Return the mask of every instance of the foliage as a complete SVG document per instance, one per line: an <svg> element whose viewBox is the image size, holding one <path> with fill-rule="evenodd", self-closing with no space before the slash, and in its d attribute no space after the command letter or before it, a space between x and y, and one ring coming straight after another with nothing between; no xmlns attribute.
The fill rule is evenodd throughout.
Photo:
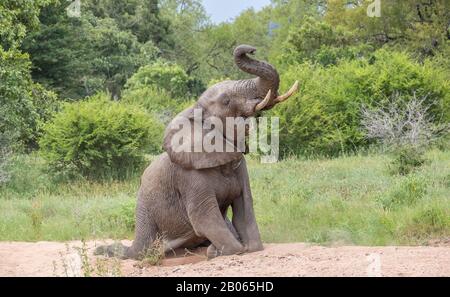
<svg viewBox="0 0 450 297"><path fill-rule="evenodd" d="M285 87L296 80L300 80L300 89L297 95L275 109L273 114L280 117L280 124L281 150L284 154L299 153L335 155L347 151L352 151L370 144L361 128L361 105L372 107L383 107L388 105L392 96L398 92L404 95L401 100L409 100L415 96L427 99L422 103L427 106L436 103L429 109L435 122L447 122L450 115L450 108L449 85L446 76L437 68L427 63L423 64L417 63L409 54L384 50L379 50L370 58L358 60L344 61L335 66L327 67L305 63L293 66L283 73L282 82Z"/></svg>
<svg viewBox="0 0 450 297"><path fill-rule="evenodd" d="M410 206L415 204L421 199L425 196L427 188L426 183L424 179L417 176L412 175L407 177L403 180L395 187L385 196L380 199L382 206L386 209L390 209L397 208L405 206Z"/></svg>
<svg viewBox="0 0 450 297"><path fill-rule="evenodd" d="M0 136L2 144L2 158L5 162L6 154L12 151L35 148L40 130L40 123L47 120L56 109L57 105L55 94L46 90L41 86L32 81L30 73L31 65L28 54L22 53L19 49L27 33L37 29L39 23L38 18L41 8L53 2L52 0L20 1L5 0L0 3L0 105Z"/></svg>
<svg viewBox="0 0 450 297"><path fill-rule="evenodd" d="M420 148L428 145L432 142L436 132L431 118L429 114L429 110L431 106L424 106L423 102L427 99L425 98L419 99L414 95L412 99L406 100L399 95L394 95L389 104L384 108L372 110L363 107L362 112L363 113L362 124L368 138L380 140L385 146L397 147L408 146Z"/></svg>
<svg viewBox="0 0 450 297"><path fill-rule="evenodd" d="M209 49L210 56L206 58L207 64L198 68L211 74L205 78L208 82L212 78L229 77L233 79L239 79L248 77L248 74L242 73L234 64L234 60L230 58L235 47L240 44L249 44L257 47L257 59L268 60L269 48L272 46L269 33L270 15L264 11L257 13L253 8L244 11L234 19L233 23L226 23L217 25L217 27L209 29L205 32L207 40L210 40L211 46Z"/></svg>
<svg viewBox="0 0 450 297"><path fill-rule="evenodd" d="M55 1L53 0L17 1L16 0L2 0L0 4L0 47L6 50L18 48L21 44L28 31L36 29L39 25L39 20L38 18L41 8Z"/></svg>
<svg viewBox="0 0 450 297"><path fill-rule="evenodd" d="M170 20L170 30L169 34L170 38L174 43L172 47L167 49L163 52L163 57L180 65L185 69L187 74L191 75L203 64L206 52L209 42L204 38L203 30L207 29L211 25L205 10L200 0L160 0L160 5L163 18Z"/></svg>
<svg viewBox="0 0 450 297"><path fill-rule="evenodd" d="M9 137L6 134L0 133L0 186L9 180L10 174L8 166L10 161L10 146L11 146Z"/></svg>
<svg viewBox="0 0 450 297"><path fill-rule="evenodd" d="M110 219L112 225L116 224L124 226L128 232L133 232L135 229L135 221L136 201L134 200L129 200L115 209L112 209L110 214L109 215L109 221Z"/></svg>
<svg viewBox="0 0 450 297"><path fill-rule="evenodd" d="M193 101L180 100L172 99L173 98L168 92L163 89L160 89L154 86L144 86L134 89L125 90L122 101L128 103L138 106L142 108L152 115L162 123L166 125L179 113L189 106L193 105Z"/></svg>
<svg viewBox="0 0 450 297"><path fill-rule="evenodd" d="M409 236L419 238L426 238L430 236L430 234L435 234L438 236L446 233L446 232L450 227L450 217L448 213L440 207L433 205L424 209L415 215L410 223L405 227L403 232Z"/></svg>
<svg viewBox="0 0 450 297"><path fill-rule="evenodd" d="M115 19L109 18L98 19L88 11L83 13L81 18L77 19L68 18L65 11L66 3L60 3L45 8L40 16L42 24L39 31L28 36L24 43L24 49L31 54L32 60L34 65L33 74L34 79L50 87L59 93L61 97L77 99L92 95L99 91L107 90L113 98L120 98L121 90L127 79L141 66L155 59L159 51L151 41L144 43L139 43L136 36L127 31L122 31Z"/></svg>
<svg viewBox="0 0 450 297"><path fill-rule="evenodd" d="M272 46L268 32L270 18L269 7L258 12L253 9L245 10L231 22L218 24L211 23L200 0L161 0L161 12L166 18L171 20L171 35L175 43L174 47L162 54L167 60L175 61L185 69L187 74L201 80L205 85L212 79L216 79L223 76L237 79L246 76L234 64L232 57L232 50L239 44L250 44L258 47L258 57L268 60L268 50Z"/></svg>
<svg viewBox="0 0 450 297"><path fill-rule="evenodd" d="M33 64L33 79L56 92L64 99L80 99L106 90L115 100L121 98L125 82L129 82L127 93L135 92L136 100L153 102L155 97L161 98L151 110L163 110L163 123L174 113L172 100L191 99L199 96L209 82L225 77L236 79L249 77L235 66L231 54L234 47L242 42L258 47L257 57L275 64L283 77L283 85L302 78L307 94L297 95L303 100L299 104L304 111L294 116L296 109L280 109L292 113L281 117L287 120L296 119L293 127L285 128L284 137L288 140L283 149L284 153L310 153L332 155L366 146L368 142L357 128L361 117L356 112L362 103L373 106L377 103L383 104L395 91L409 97L416 90L419 97L431 92L430 100L438 99L438 104L429 112L444 123L449 121L448 60L449 45L447 17L448 13L442 0L431 1L427 7L417 6L414 0L400 1L384 0L382 18L367 18L368 0L344 4L341 0L317 1L274 0L271 5L259 11L248 9L232 20L219 24L212 24L200 0L157 0L136 1L88 0L83 2L81 19L68 18L65 11L67 3L46 1L39 17L40 26L30 26L38 31L28 35L22 48L31 55Z"/></svg>
<svg viewBox="0 0 450 297"><path fill-rule="evenodd" d="M394 151L394 158L390 165L390 169L393 174L407 175L424 164L426 160L424 156L425 154L422 148L413 147L408 145L399 147Z"/></svg>
<svg viewBox="0 0 450 297"><path fill-rule="evenodd" d="M86 101L76 103L66 104L62 112L56 115L53 120L44 127L44 134L40 141L42 155L48 160L53 171L62 174L72 175L77 174L91 179L112 178L124 178L135 170L140 169L144 160L144 152L158 153L162 135L161 125L146 114L135 107L121 103L116 103L108 101L105 95L100 94Z"/></svg>
<svg viewBox="0 0 450 297"><path fill-rule="evenodd" d="M138 43L136 37L125 31L120 31L112 19L105 19L97 21L96 26L92 27L87 41L91 44L92 65L91 66L93 76L102 79L104 85L113 98L118 99L123 86L131 75L142 65L149 63L155 58L157 50L153 47L152 43L142 45Z"/></svg>
<svg viewBox="0 0 450 297"><path fill-rule="evenodd" d="M27 55L12 51L5 51L0 48L0 80L3 84L0 84L0 97L1 115L0 130L2 134L8 133L16 139L22 140L31 138L32 128L36 123L36 115L31 96L31 87L32 83L29 73L29 63Z"/></svg>
<svg viewBox="0 0 450 297"><path fill-rule="evenodd" d="M390 175L385 169L392 159L385 155L351 156L325 160L304 160L291 158L275 164L262 164L256 160L247 158L256 216L263 241L267 243L286 242L309 242L323 244L331 244L337 242L341 244L377 246L404 245L423 245L434 239L450 237L450 206L448 199L450 180L448 169L450 153L435 150L427 153L428 162L416 173L407 177ZM134 207L136 202L136 191L140 183L138 175L126 181L74 181L55 185L46 171L46 163L34 154L14 157L11 182L0 188L0 241L58 241L85 240L108 238L124 240L133 238ZM41 218L39 237L34 232L31 217L33 213ZM386 210L381 202L385 196L397 202ZM410 204L409 196L411 192L414 196Z"/></svg>
<svg viewBox="0 0 450 297"><path fill-rule="evenodd" d="M5 51L0 48L0 88L0 105L2 108L0 111L0 134L7 134L11 139L11 144L15 143L15 149L20 149L24 147L28 149L35 148L40 131L40 123L49 119L51 115L57 108L56 95L44 89L39 85L32 82L30 74L30 62L27 54L23 54L14 50Z"/></svg>
<svg viewBox="0 0 450 297"><path fill-rule="evenodd" d="M343 26L346 30L354 32L362 43L369 43L378 48L384 46L393 47L400 50L407 48L411 52L423 57L432 56L439 52L448 41L448 21L449 11L445 0L422 1L410 0L401 1L389 0L382 1L382 17L367 18L367 7L372 1L367 0L363 1L353 2L353 6L344 6L342 0L328 0L327 12L324 18L331 26Z"/></svg>
<svg viewBox="0 0 450 297"><path fill-rule="evenodd" d="M189 77L181 67L175 64L171 64L163 61L157 61L155 63L142 67L127 81L126 88L130 90L141 88L145 86L151 86L165 91L175 98L189 98Z"/></svg>
<svg viewBox="0 0 450 297"><path fill-rule="evenodd" d="M448 133L446 125L439 126L433 123L432 119L429 113L430 106L424 106L423 102L427 99L426 98L418 99L415 95L409 100L405 100L396 94L387 105L386 107L372 110L363 107L362 114L362 125L367 135L367 139L374 139L379 141L386 147L396 155L391 166L391 171L395 174L399 174L406 175L416 168L421 166L425 162L424 155L425 150L435 142L440 133Z"/></svg>
<svg viewBox="0 0 450 297"><path fill-rule="evenodd" d="M301 63L306 61L317 62L325 66L331 65L335 65L342 59L346 59L350 60L362 57L371 51L370 45L360 45L356 44L355 39L351 32L346 30L342 27L335 27L323 21L310 17L306 17L303 21L301 26L292 29L283 47L283 52L279 58L279 63L283 64Z"/></svg>
<svg viewBox="0 0 450 297"><path fill-rule="evenodd" d="M127 31L136 36L138 41L143 44L150 41L160 48L166 49L173 45L173 41L167 36L170 30L170 21L161 15L158 0L128 0L118 2L114 0L86 0L83 5L86 12L92 12L95 17L99 19L114 19L121 31Z"/></svg>

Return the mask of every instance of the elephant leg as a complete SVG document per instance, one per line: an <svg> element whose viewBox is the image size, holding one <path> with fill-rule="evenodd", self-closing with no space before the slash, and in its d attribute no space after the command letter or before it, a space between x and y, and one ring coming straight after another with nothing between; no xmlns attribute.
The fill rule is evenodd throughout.
<svg viewBox="0 0 450 297"><path fill-rule="evenodd" d="M245 197L241 197L233 202L233 223L240 238L245 247L246 251L251 252L259 251L263 249L262 241L261 240L259 231L253 211L253 208L248 201L246 201Z"/></svg>
<svg viewBox="0 0 450 297"><path fill-rule="evenodd" d="M241 241L240 237L237 231L230 220L227 218L229 217L225 217L225 222L228 228L233 235L237 240Z"/></svg>
<svg viewBox="0 0 450 297"><path fill-rule="evenodd" d="M134 259L138 260L143 258L146 252L153 242L157 237L157 229L156 225L152 222L151 217L149 213L146 208L138 204L136 211L136 216L135 239L131 247L124 246L120 243L115 244L107 246L102 246L97 248L94 253L96 255L104 255L110 257L114 257L122 259Z"/></svg>
<svg viewBox="0 0 450 297"><path fill-rule="evenodd" d="M194 195L190 197L190 203L188 203L188 216L197 236L207 238L211 243L207 251L208 258L213 258L222 255L230 255L244 253L244 247L233 234L228 227L219 208L215 195L209 195L202 197L199 196L197 190Z"/></svg>
<svg viewBox="0 0 450 297"><path fill-rule="evenodd" d="M261 239L254 212L253 204L253 200L251 192L247 169L245 161L241 163L239 175L243 186L242 195L232 203L233 217L232 222L245 247L247 252L253 252L263 250L263 245Z"/></svg>
<svg viewBox="0 0 450 297"><path fill-rule="evenodd" d="M136 215L135 238L132 245L128 250L126 254L128 258L137 259L144 258L145 254L152 244L158 237L158 230L157 226L153 222L150 214L148 210L142 204L138 203L136 210Z"/></svg>
<svg viewBox="0 0 450 297"><path fill-rule="evenodd" d="M214 258L218 256L224 254L219 250L217 249L215 245L211 244L208 246L207 255L209 259ZM225 222L229 230L238 241L241 242L239 235L236 230L232 223L228 218L229 217L225 217Z"/></svg>
<svg viewBox="0 0 450 297"><path fill-rule="evenodd" d="M224 219L227 226L230 231L238 241L242 241L241 240L235 228L230 220L225 215ZM209 247L211 244L212 243L208 240L204 240L198 247Z"/></svg>

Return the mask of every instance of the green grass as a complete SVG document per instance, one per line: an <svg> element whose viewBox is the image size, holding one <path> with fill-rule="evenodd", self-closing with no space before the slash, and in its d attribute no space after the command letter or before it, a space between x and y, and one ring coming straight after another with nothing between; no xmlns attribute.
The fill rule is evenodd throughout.
<svg viewBox="0 0 450 297"><path fill-rule="evenodd" d="M450 236L450 153L433 150L426 155L428 161L412 174L405 176L391 174L389 170L390 157L384 155L352 156L329 160L309 160L289 159L277 164L261 164L255 159L249 160L249 169L258 223L264 242L310 242L322 244L336 243L366 245L418 245L432 239ZM45 162L33 155L16 157L13 163L13 179L6 185L0 188L0 241L32 241L45 240L60 241L80 239L109 238L118 239L133 238L135 197L139 182L139 175L125 182L96 183L81 181L65 184L55 184L45 172Z"/></svg>

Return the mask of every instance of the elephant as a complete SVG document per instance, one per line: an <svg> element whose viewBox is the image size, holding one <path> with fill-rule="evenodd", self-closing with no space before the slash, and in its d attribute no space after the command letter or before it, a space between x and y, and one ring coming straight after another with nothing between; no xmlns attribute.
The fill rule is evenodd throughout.
<svg viewBox="0 0 450 297"><path fill-rule="evenodd" d="M225 122L226 118L235 117L249 118L258 116L263 112L286 100L297 91L298 82L284 95L278 96L280 79L277 70L269 63L257 60L249 56L255 54L256 48L248 45L240 45L234 51L234 62L242 71L257 76L250 79L220 82L206 90L195 104L178 115L168 126L165 132L163 144L164 152L145 171L142 177L137 199L136 214L135 238L130 248L119 244L100 247L94 253L126 259L141 259L159 236L164 238L164 252L179 248L192 248L208 245L207 254L208 259L223 255L232 255L263 250L263 246L254 211L253 202L246 162L244 157L245 151L222 152L218 151L209 152L205 151L179 150L174 137L180 132L179 123L183 121L193 122L195 110L201 110L201 120L206 121L213 116ZM224 134L220 141L235 145L235 141L228 139ZM227 210L232 208L232 221L227 218ZM188 145L192 146L196 143L195 137ZM190 132L196 133L194 124Z"/></svg>

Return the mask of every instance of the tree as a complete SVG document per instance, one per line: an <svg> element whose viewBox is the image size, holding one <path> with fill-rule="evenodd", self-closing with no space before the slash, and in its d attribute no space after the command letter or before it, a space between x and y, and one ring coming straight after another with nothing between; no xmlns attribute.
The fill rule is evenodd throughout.
<svg viewBox="0 0 450 297"><path fill-rule="evenodd" d="M159 7L158 0L126 0L122 1L108 0L87 0L84 5L86 11L92 12L94 16L101 19L108 18L114 19L118 25L120 30L125 31L129 31L136 36L140 43L145 43L151 40L158 48L170 48L173 44L169 37L169 33L170 21L161 16Z"/></svg>
<svg viewBox="0 0 450 297"><path fill-rule="evenodd" d="M42 7L52 2L51 0L21 1L4 0L0 4L0 111L0 138L2 154L12 149L20 149L24 147L28 149L35 148L40 129L40 123L48 119L52 110L56 108L56 96L32 81L30 73L31 65L29 55L21 52L20 47L27 33L38 28L39 23L38 16Z"/></svg>
<svg viewBox="0 0 450 297"><path fill-rule="evenodd" d="M53 119L44 126L44 134L40 141L40 154L49 161L49 169L61 177L65 175L69 177L79 175L89 178L97 179L106 178L123 178L140 169L145 162L145 153L160 153L160 144L162 139L163 127L148 114L137 107L123 102L113 102L104 94L100 93L95 96L86 100L65 104L61 112L55 115Z"/></svg>
<svg viewBox="0 0 450 297"><path fill-rule="evenodd" d="M212 25L202 5L201 1L197 0L161 0L161 13L165 19L171 19L170 30L171 39L174 43L172 48L165 49L161 55L167 59L175 62L183 67L189 75L197 71L201 64L204 63L204 55L207 51L207 44L202 32Z"/></svg>
<svg viewBox="0 0 450 297"><path fill-rule="evenodd" d="M47 91L37 84L33 83L30 73L30 63L28 55L13 50L5 51L0 48L0 105L2 108L0 112L0 133L3 137L7 136L11 143L15 143L15 149L19 149L23 147L30 149L35 148L40 131L40 123L48 119L52 111L56 109L56 96L52 93Z"/></svg>
<svg viewBox="0 0 450 297"><path fill-rule="evenodd" d="M66 3L56 3L43 9L40 18L41 24L39 30L28 35L24 42L22 48L31 55L31 59L33 63L32 73L33 79L57 92L63 98L78 98L83 97L88 93L89 89L95 90L100 88L100 86L90 86L82 79L91 75L88 70L89 66L89 62L86 58L87 44L87 36L86 29L87 21L85 17L81 19L69 18L65 12Z"/></svg>
<svg viewBox="0 0 450 297"><path fill-rule="evenodd" d="M199 0L162 0L161 5L161 12L164 17L171 20L171 32L175 45L171 50L163 52L163 57L169 60L175 61L185 69L187 74L201 80L205 85L212 80L225 77L234 78L243 78L243 73L238 70L234 63L232 56L233 49L238 45L244 43L251 44L257 47L259 57L266 60L268 56L268 50L271 46L269 31L269 14L249 9L241 13L232 23L212 24Z"/></svg>
<svg viewBox="0 0 450 297"><path fill-rule="evenodd" d="M289 65L295 63L301 63L305 61L317 62L325 66L331 65L335 65L342 59L352 59L366 55L373 50L370 45L360 44L357 37L343 27L339 26L334 27L322 20L310 17L306 17L301 26L297 27L292 27L289 35L282 48L282 52L278 58L279 65Z"/></svg>
<svg viewBox="0 0 450 297"><path fill-rule="evenodd" d="M423 104L430 107L429 113L433 118L434 123L448 123L450 116L450 96L448 80L443 70L428 62L422 64L417 62L411 54L381 49L374 53L373 57L354 60L343 60L335 66L326 67L308 62L291 66L281 74L282 89L287 87L292 81L300 80L300 92L271 112L280 118L281 130L280 152L284 154L299 154L304 153L313 154L337 155L343 152L354 151L370 144L367 140L361 128L361 105L372 107L388 107L391 98L398 100L409 100L415 96L426 99ZM399 92L401 97L393 96ZM397 102L405 105L409 102Z"/></svg>
<svg viewBox="0 0 450 297"><path fill-rule="evenodd" d="M89 54L86 58L91 61L90 68L94 79L100 79L103 83L104 88L110 93L112 98L116 100L120 98L122 88L128 79L140 66L148 64L157 57L157 50L153 45L151 41L143 45L138 42L136 37L129 32L120 30L113 19L103 19L98 21L96 25L88 29L88 40L90 47L88 50Z"/></svg>
<svg viewBox="0 0 450 297"><path fill-rule="evenodd" d="M386 45L392 46L398 49L402 49L406 48L415 53L419 54L423 57L434 55L445 46L449 39L449 24L450 12L448 8L448 1L442 0L431 0L427 1L409 0L402 1L386 0L382 0L382 17L377 17L371 18L367 16L367 5L373 1L354 1L354 4L350 6L345 6L341 0L330 0L328 3L325 19L331 26L343 26L349 31L354 31L360 39L360 42L369 42L378 47Z"/></svg>
<svg viewBox="0 0 450 297"><path fill-rule="evenodd" d="M157 61L157 62L141 67L127 82L126 86L127 90L131 90L151 86L165 91L170 93L174 99L186 99L190 97L189 90L189 77L181 67L175 64L162 61Z"/></svg>
<svg viewBox="0 0 450 297"><path fill-rule="evenodd" d="M233 79L245 78L247 76L236 67L232 56L234 48L241 44L249 44L254 46L258 49L257 54L258 58L264 60L268 60L268 53L271 46L271 42L269 34L269 20L266 14L262 13L258 13L253 9L248 9L240 14L232 23L224 23L211 27L204 31L204 38L209 46L206 57L204 57L205 63L200 67L200 71L205 74L202 76L208 81L215 78L226 77Z"/></svg>
<svg viewBox="0 0 450 297"><path fill-rule="evenodd" d="M63 4L56 4L46 8L41 15L42 24L40 30L27 38L24 45L24 49L31 54L32 60L34 65L33 74L34 79L56 91L63 99L77 99L92 95L99 91L104 90L108 91L113 98L119 98L123 86L126 81L139 67L148 63L155 59L158 54L158 50L150 40L144 44L139 43L136 36L130 32L121 30L115 20L111 18L98 19L88 10L84 11L79 19L68 18L65 11L65 3Z"/></svg>
<svg viewBox="0 0 450 297"><path fill-rule="evenodd" d="M7 50L11 48L13 49L19 47L22 41L30 30L36 29L39 24L39 20L38 18L41 8L55 1L56 0L42 0L28 1L6 0L2 0L0 4L0 46Z"/></svg>

